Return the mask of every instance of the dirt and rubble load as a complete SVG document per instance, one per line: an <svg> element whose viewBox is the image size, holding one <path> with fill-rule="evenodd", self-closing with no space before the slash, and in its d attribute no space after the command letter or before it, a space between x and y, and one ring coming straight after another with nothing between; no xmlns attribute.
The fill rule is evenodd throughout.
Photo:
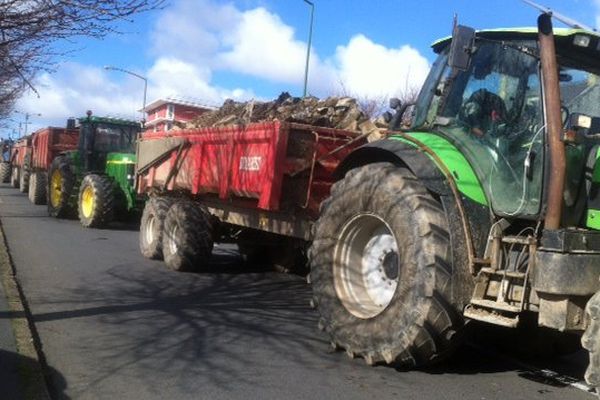
<svg viewBox="0 0 600 400"><path fill-rule="evenodd" d="M217 127L236 125L246 125L250 123L276 120L330 128L341 129L354 132L358 135L364 134L369 136L369 140L374 140L382 137L382 130L362 112L356 99L349 97L331 97L321 100L315 97L309 97L301 98L292 96L285 91L276 100L268 102L251 101L247 102L237 102L230 99L226 100L219 109L202 114L187 124L185 128L194 128Z"/></svg>

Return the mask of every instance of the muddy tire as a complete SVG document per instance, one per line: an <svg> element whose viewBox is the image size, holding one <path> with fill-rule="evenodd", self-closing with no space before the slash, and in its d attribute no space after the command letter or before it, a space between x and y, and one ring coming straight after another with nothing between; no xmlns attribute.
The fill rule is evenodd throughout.
<svg viewBox="0 0 600 400"><path fill-rule="evenodd" d="M88 174L82 181L79 192L78 201L78 215L81 225L87 228L100 228L104 227L114 220L115 208L115 200L114 185L112 181L108 176L92 174Z"/></svg>
<svg viewBox="0 0 600 400"><path fill-rule="evenodd" d="M200 205L191 201L181 201L172 205L166 215L164 222L164 229L162 241L162 251L165 263L170 269L178 271L201 271L208 267L213 245L212 227L210 214Z"/></svg>
<svg viewBox="0 0 600 400"><path fill-rule="evenodd" d="M72 196L76 193L74 188L75 182L75 176L73 172L68 158L61 156L57 156L53 161L48 172L47 199L48 214L53 217L64 218L71 216L74 212L76 204Z"/></svg>
<svg viewBox="0 0 600 400"><path fill-rule="evenodd" d="M3 183L8 183L10 182L11 174L11 168L10 163L6 162L0 162L0 182Z"/></svg>
<svg viewBox="0 0 600 400"><path fill-rule="evenodd" d="M10 182L12 187L14 188L18 188L19 186L20 171L18 167L14 166L13 166L11 171L11 175Z"/></svg>
<svg viewBox="0 0 600 400"><path fill-rule="evenodd" d="M313 303L320 314L319 327L328 333L334 346L345 349L349 356L362 356L368 364L383 363L414 367L430 364L448 356L455 347L463 322L459 313L450 305L452 268L450 236L445 211L411 172L388 163L377 163L354 169L332 187L331 196L323 203L320 217L314 226L314 238L309 253L311 268L309 279L312 283Z"/></svg>
<svg viewBox="0 0 600 400"><path fill-rule="evenodd" d="M20 170L19 179L19 191L22 193L27 193L29 188L29 183L30 173L28 170L22 169Z"/></svg>
<svg viewBox="0 0 600 400"><path fill-rule="evenodd" d="M168 197L153 196L146 202L141 219L139 242L140 250L143 256L150 259L162 259L163 255L162 251L162 247L164 227L164 220L169 209L175 201L175 199Z"/></svg>
<svg viewBox="0 0 600 400"><path fill-rule="evenodd" d="M46 196L47 180L45 172L35 172L30 175L28 195L29 199L33 204L38 205L42 205L46 204Z"/></svg>

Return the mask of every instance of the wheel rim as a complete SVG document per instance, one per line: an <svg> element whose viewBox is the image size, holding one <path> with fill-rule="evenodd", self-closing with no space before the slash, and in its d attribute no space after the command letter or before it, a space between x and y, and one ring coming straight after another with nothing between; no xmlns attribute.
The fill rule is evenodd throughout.
<svg viewBox="0 0 600 400"><path fill-rule="evenodd" d="M356 317L364 319L372 318L384 311L391 302L398 286L400 274L399 252L396 239L388 224L380 217L370 214L361 214L348 221L344 226L334 249L334 256L333 275L336 294L346 309Z"/></svg>
<svg viewBox="0 0 600 400"><path fill-rule="evenodd" d="M172 229L168 238L168 247L171 254L175 254L178 252L178 248L177 241L175 240L177 236L179 228L177 225L174 225Z"/></svg>
<svg viewBox="0 0 600 400"><path fill-rule="evenodd" d="M81 209L84 217L89 218L92 214L94 207L94 192L92 186L86 186L82 192L81 201Z"/></svg>
<svg viewBox="0 0 600 400"><path fill-rule="evenodd" d="M154 215L150 215L145 226L144 233L144 239L146 244L150 244L154 242L155 237L155 233L156 219Z"/></svg>
<svg viewBox="0 0 600 400"><path fill-rule="evenodd" d="M63 179L60 171L57 170L52 173L50 188L50 199L52 207L59 207L62 195L62 189Z"/></svg>

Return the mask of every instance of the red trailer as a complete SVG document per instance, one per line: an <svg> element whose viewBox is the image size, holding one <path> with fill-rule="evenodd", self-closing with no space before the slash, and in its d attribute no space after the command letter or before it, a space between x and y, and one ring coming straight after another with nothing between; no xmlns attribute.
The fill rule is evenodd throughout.
<svg viewBox="0 0 600 400"><path fill-rule="evenodd" d="M28 174L25 167L31 156L31 136L27 136L17 140L12 147L10 155L11 174L10 183L15 188L19 188L21 192L25 192L27 190L28 178Z"/></svg>
<svg viewBox="0 0 600 400"><path fill-rule="evenodd" d="M264 254L268 250L273 262L280 264L292 264L280 259L284 254L294 254L289 249L302 249L311 236L310 227L318 215L320 203L328 196L336 166L353 149L365 143L366 139L355 132L276 121L239 126L147 133L141 138L138 149L137 187L139 193L151 194L142 218L140 242L142 252L146 257L157 258L163 256L168 266L176 270L201 268L206 265L215 240L235 239L241 250L249 256L258 251ZM162 244L163 223L166 237L174 239L172 248ZM190 251L183 256L176 251L177 246L188 247Z"/></svg>
<svg viewBox="0 0 600 400"><path fill-rule="evenodd" d="M28 186L29 200L35 204L45 204L46 200L47 172L54 158L62 152L74 149L78 147L79 129L70 129L51 127L47 127L38 130L31 135L31 155L26 166L26 170L29 175Z"/></svg>

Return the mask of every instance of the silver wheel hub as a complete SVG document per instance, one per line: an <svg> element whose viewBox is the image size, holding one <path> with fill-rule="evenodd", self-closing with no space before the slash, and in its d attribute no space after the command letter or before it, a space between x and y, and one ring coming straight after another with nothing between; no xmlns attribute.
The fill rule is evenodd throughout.
<svg viewBox="0 0 600 400"><path fill-rule="evenodd" d="M179 228L176 224L170 233L170 234L168 238L168 246L171 254L176 254L178 251L178 246L176 240L177 235Z"/></svg>
<svg viewBox="0 0 600 400"><path fill-rule="evenodd" d="M375 317L386 309L391 302L398 287L400 272L399 253L396 239L389 225L381 218L372 214L362 214L352 218L344 225L334 250L334 263L333 268L334 284L337 296L348 311L356 317L366 319Z"/></svg>
<svg viewBox="0 0 600 400"><path fill-rule="evenodd" d="M153 243L155 239L155 237L156 217L154 215L150 215L145 227L144 233L146 243L149 244Z"/></svg>

